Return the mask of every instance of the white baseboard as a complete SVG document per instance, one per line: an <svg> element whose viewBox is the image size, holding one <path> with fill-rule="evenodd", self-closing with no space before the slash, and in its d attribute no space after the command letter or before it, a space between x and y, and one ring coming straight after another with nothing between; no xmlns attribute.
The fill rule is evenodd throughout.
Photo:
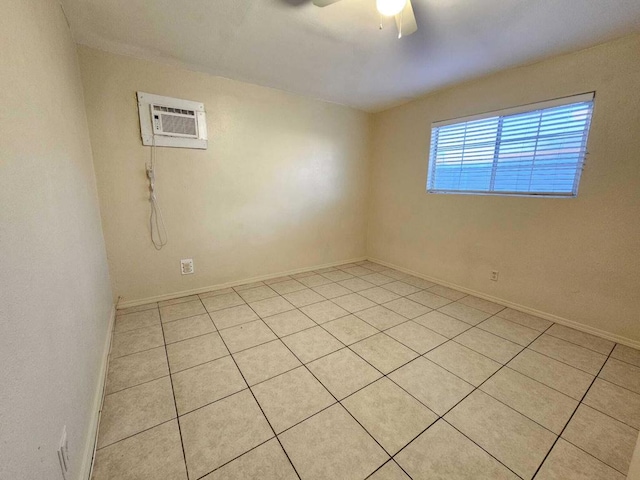
<svg viewBox="0 0 640 480"><path fill-rule="evenodd" d="M372 257L368 257L368 260L438 284L452 288L505 306L573 328L577 330L597 336L618 343L634 348L640 349L640 341L631 339L572 320L539 310L507 300L480 292L449 282L433 277Z"/></svg>
<svg viewBox="0 0 640 480"><path fill-rule="evenodd" d="M116 309L114 303L110 316L106 340L103 349L99 374L93 401L92 406L92 413L83 460L79 478L81 480L90 480L97 443L97 438L100 418L104 397L109 357L112 335L116 314Z"/></svg>
<svg viewBox="0 0 640 480"><path fill-rule="evenodd" d="M159 301L169 300L182 297L241 285L254 282L261 281L273 278L326 268L344 264L364 261L368 258L365 256L309 267L247 278L236 281L208 286L204 287L156 296L127 301L119 302L117 306L120 309L137 306Z"/></svg>

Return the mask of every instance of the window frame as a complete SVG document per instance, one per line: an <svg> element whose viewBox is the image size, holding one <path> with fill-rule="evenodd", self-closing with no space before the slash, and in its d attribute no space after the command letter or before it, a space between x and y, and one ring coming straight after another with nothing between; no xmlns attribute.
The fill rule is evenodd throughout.
<svg viewBox="0 0 640 480"><path fill-rule="evenodd" d="M504 196L525 197L558 198L573 198L577 197L580 182L588 154L588 142L595 105L596 92L592 91L575 95L498 110L440 121L432 122L431 130L427 174L426 190L428 194L461 195ZM582 134L581 153L583 155L576 169L572 192L507 191L493 190L494 180L498 167L499 152L503 122L505 117L525 113L529 113L557 107L566 106L580 103L590 103L590 115L586 122L586 126ZM488 190L458 190L429 188L435 181L435 174L437 163L434 159L437 151L434 147L434 133L437 128L491 118L497 118L498 122L494 152L491 170L491 182Z"/></svg>

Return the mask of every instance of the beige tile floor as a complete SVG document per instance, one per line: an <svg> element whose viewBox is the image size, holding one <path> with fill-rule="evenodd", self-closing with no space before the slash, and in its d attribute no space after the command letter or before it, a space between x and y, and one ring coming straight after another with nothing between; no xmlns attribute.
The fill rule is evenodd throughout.
<svg viewBox="0 0 640 480"><path fill-rule="evenodd" d="M98 479L376 479L624 479L640 426L640 352L584 333L369 262L360 262L118 311L115 326L93 478Z"/></svg>

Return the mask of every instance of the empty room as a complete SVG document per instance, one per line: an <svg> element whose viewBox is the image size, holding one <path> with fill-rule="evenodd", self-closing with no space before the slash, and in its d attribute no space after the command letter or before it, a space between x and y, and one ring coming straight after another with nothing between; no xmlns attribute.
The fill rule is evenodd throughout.
<svg viewBox="0 0 640 480"><path fill-rule="evenodd" d="M2 0L0 30L0 480L640 480L640 1L630 0Z"/></svg>

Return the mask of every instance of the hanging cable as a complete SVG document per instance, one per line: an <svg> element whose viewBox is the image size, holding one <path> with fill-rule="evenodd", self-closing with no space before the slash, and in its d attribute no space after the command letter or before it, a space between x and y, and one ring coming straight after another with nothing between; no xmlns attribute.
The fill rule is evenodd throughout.
<svg viewBox="0 0 640 480"><path fill-rule="evenodd" d="M155 135L152 138L151 157L150 164L146 165L146 170L149 181L149 189L150 215L149 220L151 240L156 250L161 250L167 244L168 238L164 221L159 203L155 191L155 158L156 154Z"/></svg>

